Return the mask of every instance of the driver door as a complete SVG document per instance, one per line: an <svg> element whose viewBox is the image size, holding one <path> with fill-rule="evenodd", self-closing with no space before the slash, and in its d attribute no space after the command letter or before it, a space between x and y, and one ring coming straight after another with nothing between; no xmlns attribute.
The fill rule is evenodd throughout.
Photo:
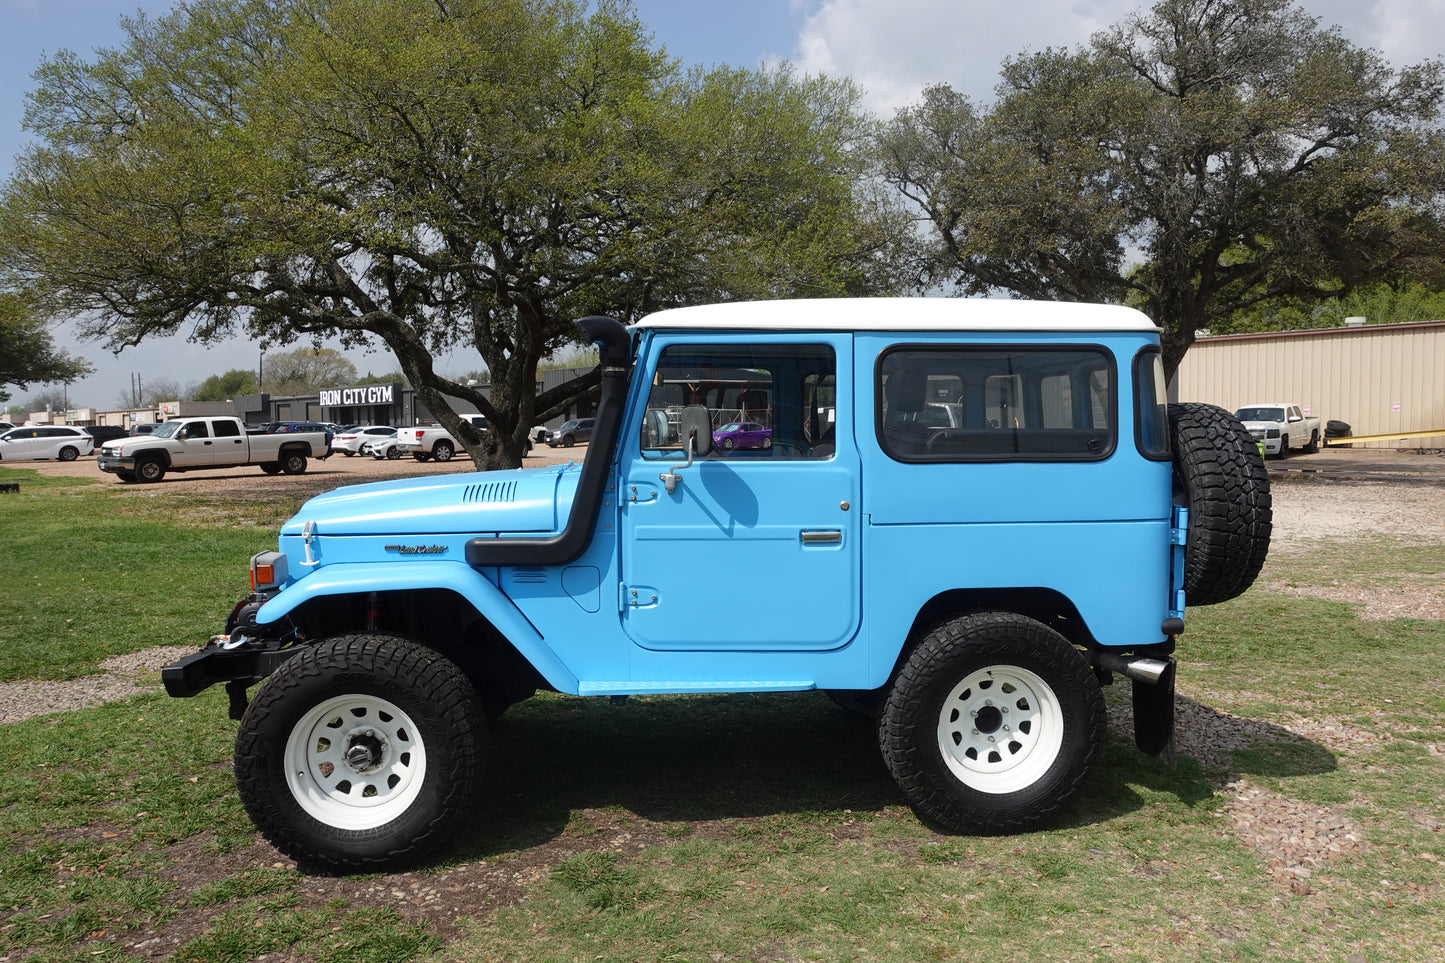
<svg viewBox="0 0 1445 963"><path fill-rule="evenodd" d="M663 343L654 370L640 374L652 384L645 412L621 443L623 463L622 519L623 625L634 643L653 650L827 650L847 644L858 631L861 608L859 474L856 450L836 440L851 438L847 401L836 374L850 370L851 340L845 335L821 335L787 344L719 340L707 344ZM689 404L706 406L714 437L725 440L744 423L761 425L767 434L753 436L747 445L718 446L688 466L677 429L681 409ZM669 493L663 474L676 475L675 489Z"/></svg>

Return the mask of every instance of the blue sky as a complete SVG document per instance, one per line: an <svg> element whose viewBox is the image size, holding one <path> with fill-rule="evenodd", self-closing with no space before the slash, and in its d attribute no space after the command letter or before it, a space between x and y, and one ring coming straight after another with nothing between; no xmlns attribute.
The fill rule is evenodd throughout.
<svg viewBox="0 0 1445 963"><path fill-rule="evenodd" d="M670 53L689 64L751 66L785 60L805 71L852 77L866 91L868 107L885 115L912 101L925 83L947 82L981 100L988 100L1002 59L1021 52L1085 43L1090 35L1146 4L1129 0L1027 0L1011 3L974 0L634 0L639 14ZM66 48L83 55L120 42L119 18L143 8L155 16L171 8L166 0L139 5L133 0L0 0L0 170L7 176L26 139L20 127L32 73L44 57ZM146 344L116 357L95 345L78 343L64 328L56 332L57 341L96 364L98 373L69 387L71 403L109 409L134 375L173 380L183 385L235 367L253 366L259 350L244 341L206 351L176 338ZM1306 0L1300 5L1355 43L1380 50L1396 67L1442 56L1445 0ZM384 352L351 355L361 373L395 370L391 357ZM459 357L441 367L454 374L477 366L469 358Z"/></svg>

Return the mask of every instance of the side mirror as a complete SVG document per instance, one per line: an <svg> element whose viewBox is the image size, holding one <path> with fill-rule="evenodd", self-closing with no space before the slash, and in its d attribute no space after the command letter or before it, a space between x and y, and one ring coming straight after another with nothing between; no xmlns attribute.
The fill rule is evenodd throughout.
<svg viewBox="0 0 1445 963"><path fill-rule="evenodd" d="M683 407L679 415L679 432L686 455L686 462L678 468L687 468L691 466L694 458L705 456L712 451L711 421L706 408L700 404ZM663 473L659 477L664 483L668 494L673 494L682 477L676 468Z"/></svg>
<svg viewBox="0 0 1445 963"><path fill-rule="evenodd" d="M706 408L701 405L690 405L683 408L679 415L679 432L684 449L692 457L704 457L712 451L712 433L710 417Z"/></svg>

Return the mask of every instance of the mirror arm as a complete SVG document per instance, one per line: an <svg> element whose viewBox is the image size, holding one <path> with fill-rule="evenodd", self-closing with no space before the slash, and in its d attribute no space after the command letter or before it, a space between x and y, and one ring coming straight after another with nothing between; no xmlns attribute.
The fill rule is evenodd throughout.
<svg viewBox="0 0 1445 963"><path fill-rule="evenodd" d="M696 437L696 431L689 432L686 448L686 461L683 465L660 474L659 479L664 482L666 490L669 495L674 494L678 483L682 480L682 476L678 473L678 469L691 467L693 463Z"/></svg>

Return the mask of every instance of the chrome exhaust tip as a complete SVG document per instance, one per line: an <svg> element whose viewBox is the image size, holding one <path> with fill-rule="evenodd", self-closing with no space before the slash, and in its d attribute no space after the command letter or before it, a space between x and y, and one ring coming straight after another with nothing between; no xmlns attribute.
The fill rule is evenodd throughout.
<svg viewBox="0 0 1445 963"><path fill-rule="evenodd" d="M1092 664L1099 668L1121 674L1133 680L1153 685L1164 683L1172 677L1176 664L1175 659L1132 655L1120 655L1112 653L1095 651L1092 655Z"/></svg>

